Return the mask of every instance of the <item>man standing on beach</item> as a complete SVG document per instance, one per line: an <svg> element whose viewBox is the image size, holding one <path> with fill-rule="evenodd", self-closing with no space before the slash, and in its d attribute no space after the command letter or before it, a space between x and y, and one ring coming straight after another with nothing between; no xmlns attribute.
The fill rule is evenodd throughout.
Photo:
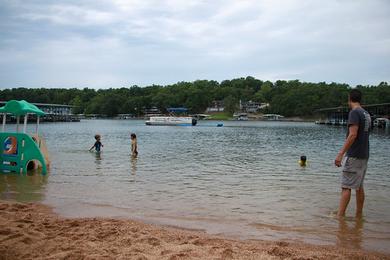
<svg viewBox="0 0 390 260"><path fill-rule="evenodd" d="M348 116L348 127L347 138L343 146L335 159L335 164L337 167L341 167L344 154L346 153L341 181L342 190L338 213L338 217L344 217L346 209L349 203L351 195L351 189L356 189L356 217L360 218L362 215L363 206L365 197L363 183L367 167L369 155L369 132L371 124L371 119L369 113L361 107L361 103L362 93L356 89L350 90L348 103L351 110Z"/></svg>

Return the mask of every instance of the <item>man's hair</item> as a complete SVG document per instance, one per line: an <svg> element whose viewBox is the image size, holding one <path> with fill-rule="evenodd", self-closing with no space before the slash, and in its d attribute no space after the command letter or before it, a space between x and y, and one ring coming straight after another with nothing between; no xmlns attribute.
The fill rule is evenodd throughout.
<svg viewBox="0 0 390 260"><path fill-rule="evenodd" d="M355 102L361 103L362 95L361 91L360 91L356 89L352 89L349 93L349 97L350 101Z"/></svg>

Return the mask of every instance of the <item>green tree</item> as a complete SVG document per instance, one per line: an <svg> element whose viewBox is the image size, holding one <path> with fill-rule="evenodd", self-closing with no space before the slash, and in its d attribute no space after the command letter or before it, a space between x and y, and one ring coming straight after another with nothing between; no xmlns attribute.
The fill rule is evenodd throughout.
<svg viewBox="0 0 390 260"><path fill-rule="evenodd" d="M97 90L86 88L82 89L70 88L72 89L24 88L0 89L0 100L5 101L14 99L19 100L24 100L35 103L50 103L75 105L73 113L84 113L105 114L113 116L119 113L133 113L137 115L142 115L144 109L156 106L163 110L169 107L187 106L193 114L202 112L215 100L223 100L227 111L233 113L237 108L240 99L244 101L252 100L262 102L270 103L270 107L266 111L281 114L285 116L303 116L312 115L316 109L346 105L348 92L352 88L346 84L319 82L320 83L301 82L297 80L286 81L281 79L273 83L269 81L264 81L248 76L249 77L226 80L220 82L208 80L197 80L193 82L178 82L167 86L154 85L143 87L135 86ZM363 92L363 103L367 104L384 103L390 102L390 86L386 81L376 85L360 85L356 87Z"/></svg>
<svg viewBox="0 0 390 260"><path fill-rule="evenodd" d="M231 114L232 114L238 109L238 105L239 103L238 99L233 96L230 95L224 99L224 107L225 111Z"/></svg>
<svg viewBox="0 0 390 260"><path fill-rule="evenodd" d="M80 96L75 96L77 97L73 98L71 102L69 103L74 106L72 109L72 113L75 114L80 114L84 113L85 108L84 105L84 104L81 99Z"/></svg>

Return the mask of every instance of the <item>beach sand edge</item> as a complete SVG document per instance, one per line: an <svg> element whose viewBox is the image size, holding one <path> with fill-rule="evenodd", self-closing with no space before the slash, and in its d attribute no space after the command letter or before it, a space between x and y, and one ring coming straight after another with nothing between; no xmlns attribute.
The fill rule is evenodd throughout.
<svg viewBox="0 0 390 260"><path fill-rule="evenodd" d="M167 259L171 260L176 259L357 259L390 259L388 255L360 250L345 249L334 246L320 246L302 243L293 243L280 241L244 240L231 239L207 234L201 231L193 231L184 229L146 224L135 220L107 218L64 218L54 213L50 207L39 203L20 203L8 201L0 201L0 259Z"/></svg>

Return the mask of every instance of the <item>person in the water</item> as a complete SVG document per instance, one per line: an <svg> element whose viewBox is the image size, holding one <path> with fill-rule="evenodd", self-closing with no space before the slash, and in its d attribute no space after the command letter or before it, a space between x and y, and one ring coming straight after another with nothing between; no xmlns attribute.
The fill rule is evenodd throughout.
<svg viewBox="0 0 390 260"><path fill-rule="evenodd" d="M89 150L90 152L94 147L96 152L100 152L102 147L103 147L103 144L101 142L101 136L98 134L96 134L94 138L96 139L94 140L96 140L94 144Z"/></svg>
<svg viewBox="0 0 390 260"><path fill-rule="evenodd" d="M306 167L307 165L307 160L306 156L302 155L300 158L300 160L298 162L301 167Z"/></svg>
<svg viewBox="0 0 390 260"><path fill-rule="evenodd" d="M360 90L356 89L352 89L349 94L348 100L349 108L351 109L348 115L348 126L347 137L342 147L336 157L334 162L337 167L343 166L341 181L341 195L337 217L345 217L345 213L351 197L351 191L353 188L356 192L356 218L362 218L363 208L365 198L364 185L363 185L367 169L369 154L369 136L371 128L371 116L366 110L361 107L362 94ZM344 157L344 164L342 162Z"/></svg>
<svg viewBox="0 0 390 260"><path fill-rule="evenodd" d="M131 149L132 157L135 158L138 156L137 145L137 139L136 134L132 133L131 136Z"/></svg>

